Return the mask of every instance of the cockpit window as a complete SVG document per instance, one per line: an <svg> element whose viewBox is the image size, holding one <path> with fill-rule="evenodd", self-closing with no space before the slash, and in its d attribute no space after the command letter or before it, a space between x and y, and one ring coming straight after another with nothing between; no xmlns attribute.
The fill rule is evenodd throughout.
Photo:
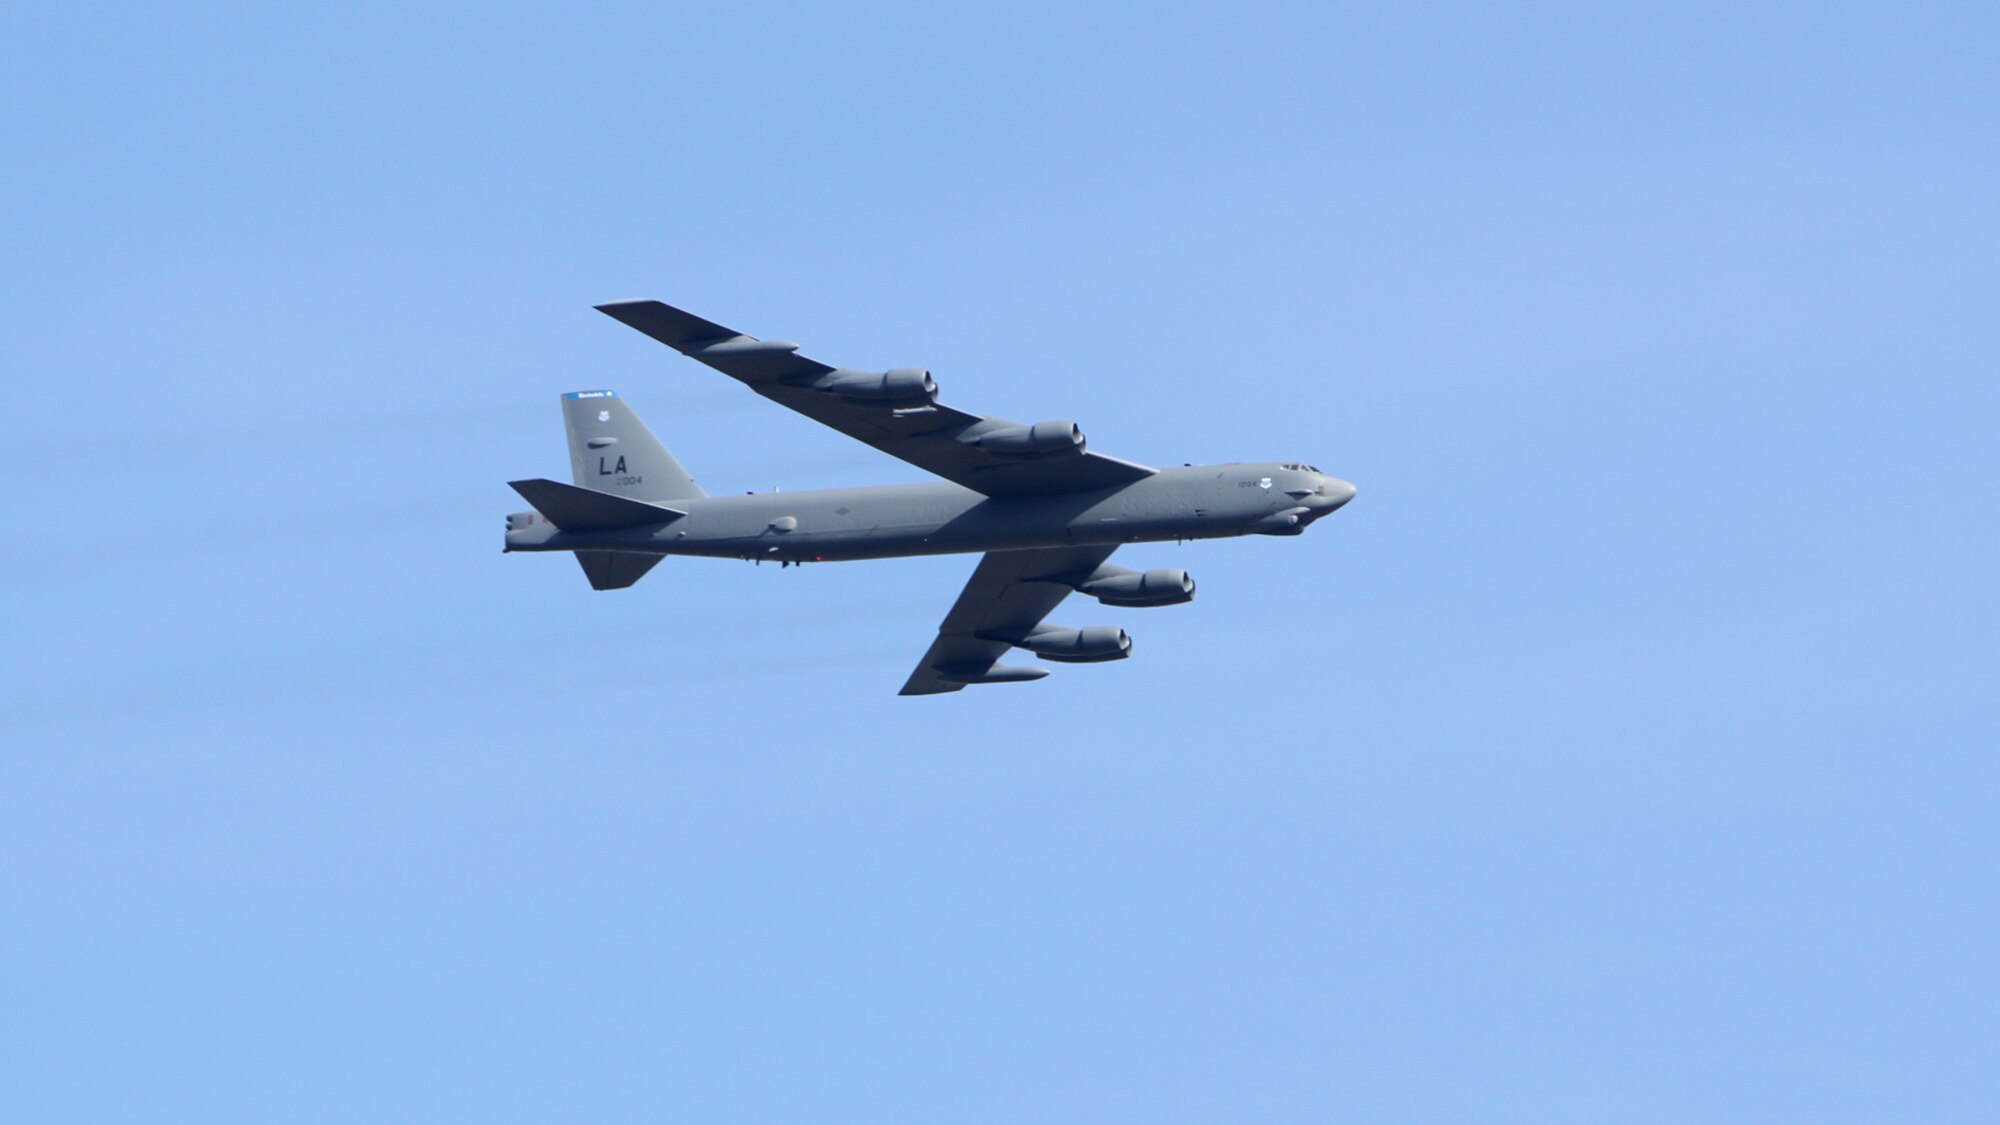
<svg viewBox="0 0 2000 1125"><path fill-rule="evenodd" d="M1316 467L1300 463L1283 464L1281 467L1286 470L1293 471L1320 473L1320 470Z"/></svg>

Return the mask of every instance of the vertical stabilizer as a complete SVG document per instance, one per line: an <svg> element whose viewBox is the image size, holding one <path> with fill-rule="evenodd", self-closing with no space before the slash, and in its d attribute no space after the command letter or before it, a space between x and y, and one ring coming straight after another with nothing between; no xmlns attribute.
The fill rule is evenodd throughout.
<svg viewBox="0 0 2000 1125"><path fill-rule="evenodd" d="M614 391L600 390L565 393L562 402L575 483L583 488L647 502L662 502L706 496L685 470Z"/></svg>

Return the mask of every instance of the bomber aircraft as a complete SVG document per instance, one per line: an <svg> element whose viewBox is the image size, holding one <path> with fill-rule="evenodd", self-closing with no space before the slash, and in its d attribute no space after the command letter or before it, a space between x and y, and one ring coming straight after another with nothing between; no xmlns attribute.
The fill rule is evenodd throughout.
<svg viewBox="0 0 2000 1125"><path fill-rule="evenodd" d="M938 385L923 368L867 372L807 360L794 342L758 339L653 300L597 305L598 310L743 383L766 398L943 478L931 483L710 497L612 390L570 392L561 396L575 485L543 479L510 482L535 510L508 516L505 551L573 551L595 590L629 588L668 554L798 563L977 552L984 556L900 694L920 695L959 691L966 685L1039 680L1048 669L997 662L1013 647L1055 662L1092 663L1126 658L1132 641L1118 626L1071 628L1043 620L1073 590L1125 608L1190 602L1195 584L1183 569L1133 570L1106 562L1122 543L1295 534L1353 499L1355 487L1304 463L1235 463L1158 469L1089 449L1078 425L1068 421L1025 424L963 412L937 402Z"/></svg>

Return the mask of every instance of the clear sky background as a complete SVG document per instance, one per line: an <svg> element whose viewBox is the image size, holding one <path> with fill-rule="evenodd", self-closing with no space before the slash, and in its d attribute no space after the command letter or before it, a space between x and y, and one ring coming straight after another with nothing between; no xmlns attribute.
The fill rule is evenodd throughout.
<svg viewBox="0 0 2000 1125"><path fill-rule="evenodd" d="M750 1121L1987 1122L2000 1118L1995 525L2000 469L2000 17L1991 5L726 5L11 5L0 15L6 503L0 753L0 1116L12 1121ZM920 472L801 420L590 310L596 301L651 296L854 367L929 366L954 406L1022 419L1077 418L1098 449L1153 463L1302 458L1359 485L1358 500L1302 537L1128 547L1120 562L1191 569L1198 601L1148 612L1069 602L1055 620L1129 627L1135 659L932 699L894 696L974 564L968 556L788 569L674 558L629 592L593 593L569 559L499 553L510 478L567 473L557 395L615 387L713 492L913 481Z"/></svg>

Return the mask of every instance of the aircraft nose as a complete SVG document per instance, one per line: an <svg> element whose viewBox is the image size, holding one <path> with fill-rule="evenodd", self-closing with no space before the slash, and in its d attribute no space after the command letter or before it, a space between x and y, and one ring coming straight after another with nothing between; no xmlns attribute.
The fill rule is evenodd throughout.
<svg viewBox="0 0 2000 1125"><path fill-rule="evenodd" d="M1317 494L1326 511L1331 512L1345 505L1356 495L1357 489L1352 483L1336 478L1324 477L1318 487Z"/></svg>

